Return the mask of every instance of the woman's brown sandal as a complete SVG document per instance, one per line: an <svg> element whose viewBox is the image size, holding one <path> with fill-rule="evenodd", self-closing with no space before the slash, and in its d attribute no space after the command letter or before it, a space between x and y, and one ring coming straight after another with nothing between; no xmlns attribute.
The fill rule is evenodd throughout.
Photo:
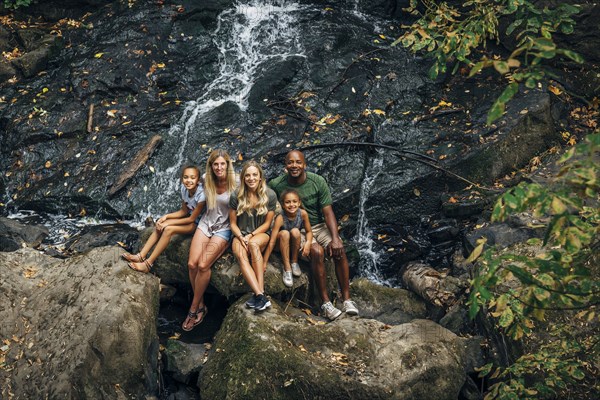
<svg viewBox="0 0 600 400"><path fill-rule="evenodd" d="M138 269L140 268L136 267L136 264L141 264L139 263L133 262L129 262L127 265L132 269L139 272L146 273L150 272L150 271L153 266L154 265L147 260L143 260L143 266L146 268L142 269Z"/></svg>
<svg viewBox="0 0 600 400"><path fill-rule="evenodd" d="M123 253L121 256L123 259L129 262L136 262L140 263L145 261L146 259L140 254L142 253L138 253L134 255L133 255L129 253Z"/></svg>
<svg viewBox="0 0 600 400"><path fill-rule="evenodd" d="M182 325L182 329L185 331L190 331L195 327L201 323L202 323L208 312L208 309L204 306L200 308L195 312L189 311L186 319ZM185 323L189 321L188 320L194 321L192 325L191 326L190 325ZM202 316L199 320L196 321L197 316L198 316L201 312Z"/></svg>

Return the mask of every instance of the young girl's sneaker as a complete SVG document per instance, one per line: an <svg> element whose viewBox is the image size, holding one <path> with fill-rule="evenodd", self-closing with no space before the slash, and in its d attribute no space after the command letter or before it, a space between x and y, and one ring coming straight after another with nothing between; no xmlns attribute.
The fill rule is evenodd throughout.
<svg viewBox="0 0 600 400"><path fill-rule="evenodd" d="M300 277L302 273L302 272L298 263L291 263L292 271L293 276L298 277Z"/></svg>
<svg viewBox="0 0 600 400"><path fill-rule="evenodd" d="M287 287L291 287L293 286L293 282L292 271L285 271L284 269L282 276L284 285Z"/></svg>

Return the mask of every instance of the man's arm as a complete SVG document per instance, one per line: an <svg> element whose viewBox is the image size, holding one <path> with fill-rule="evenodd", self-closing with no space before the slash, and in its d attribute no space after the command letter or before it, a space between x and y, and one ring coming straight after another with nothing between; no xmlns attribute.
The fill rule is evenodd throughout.
<svg viewBox="0 0 600 400"><path fill-rule="evenodd" d="M344 250L343 243L339 237L337 221L336 217L334 213L331 204L322 208L322 210L326 225L331 234L332 240L327 249L326 250L330 256L339 257L343 254Z"/></svg>

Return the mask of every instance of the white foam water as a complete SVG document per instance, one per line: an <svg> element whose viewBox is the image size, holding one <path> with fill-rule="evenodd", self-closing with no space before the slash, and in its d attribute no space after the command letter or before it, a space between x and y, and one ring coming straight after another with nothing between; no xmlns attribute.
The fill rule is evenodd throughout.
<svg viewBox="0 0 600 400"><path fill-rule="evenodd" d="M377 156L372 159L370 165L365 169L365 173L361 187L359 204L358 223L357 232L353 240L357 247L360 257L359 270L361 275L373 282L388 286L393 285L388 280L384 279L379 270L379 264L381 255L374 249L374 233L369 226L365 211L365 204L371 192L374 183L378 175L381 173L384 159L381 153L381 150L377 150L378 152Z"/></svg>
<svg viewBox="0 0 600 400"><path fill-rule="evenodd" d="M304 7L294 2L254 0L236 4L219 15L217 27L212 36L214 44L219 50L219 62L218 71L214 79L202 90L202 94L195 100L187 103L180 119L169 130L164 140L178 144L172 147L171 154L160 155L164 159L169 160L169 166L162 169L157 168L152 183L152 192L159 195L147 199L148 206L144 215L139 214L140 220L150 214L155 216L168 210L167 206L178 192L178 172L189 155L188 143L190 136L198 131L197 121L203 116L227 102L235 103L243 112L248 108L248 96L263 68L275 61L279 61L298 56L304 57L301 39L295 23Z"/></svg>

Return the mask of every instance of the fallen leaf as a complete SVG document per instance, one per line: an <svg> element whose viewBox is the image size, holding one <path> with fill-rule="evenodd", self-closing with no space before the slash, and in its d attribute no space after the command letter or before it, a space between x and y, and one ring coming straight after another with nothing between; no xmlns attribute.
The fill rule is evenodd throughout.
<svg viewBox="0 0 600 400"><path fill-rule="evenodd" d="M171 336L168 338L171 339L178 340L180 338L181 334L178 332L175 333Z"/></svg>
<svg viewBox="0 0 600 400"><path fill-rule="evenodd" d="M102 57L104 53L100 52L102 53L97 53L93 56L96 58L100 58Z"/></svg>
<svg viewBox="0 0 600 400"><path fill-rule="evenodd" d="M37 274L38 270L32 267L29 267L24 270L23 275L24 277L29 279L33 278Z"/></svg>
<svg viewBox="0 0 600 400"><path fill-rule="evenodd" d="M413 192L415 195L415 196L419 197L421 194L420 190L418 188L414 188L413 191Z"/></svg>
<svg viewBox="0 0 600 400"><path fill-rule="evenodd" d="M559 88L558 88L552 85L551 84L548 88L549 91L558 96L563 93L562 92Z"/></svg>
<svg viewBox="0 0 600 400"><path fill-rule="evenodd" d="M46 161L45 164L45 168L50 168L52 165L51 161Z"/></svg>

